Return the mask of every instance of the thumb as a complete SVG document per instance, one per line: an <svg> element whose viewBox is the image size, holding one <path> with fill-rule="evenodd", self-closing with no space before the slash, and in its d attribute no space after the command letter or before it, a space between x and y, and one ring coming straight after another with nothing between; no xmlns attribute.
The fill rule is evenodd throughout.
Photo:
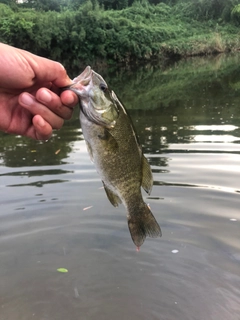
<svg viewBox="0 0 240 320"><path fill-rule="evenodd" d="M41 83L52 82L55 86L60 87L64 87L72 84L72 81L67 74L67 72L63 65L61 63L45 58L35 55L23 50L21 50L23 55L24 55L35 74L35 78L34 80L39 83L40 82Z"/></svg>

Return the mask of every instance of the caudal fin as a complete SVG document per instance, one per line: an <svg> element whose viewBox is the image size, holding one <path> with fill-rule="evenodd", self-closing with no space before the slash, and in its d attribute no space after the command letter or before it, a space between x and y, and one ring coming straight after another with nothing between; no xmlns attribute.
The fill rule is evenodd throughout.
<svg viewBox="0 0 240 320"><path fill-rule="evenodd" d="M161 237L162 233L161 234L161 229L155 218L147 205L144 203L141 207L140 212L130 215L129 214L128 222L129 230L133 241L136 246L139 247L142 245L147 235L148 236L153 238L157 237Z"/></svg>

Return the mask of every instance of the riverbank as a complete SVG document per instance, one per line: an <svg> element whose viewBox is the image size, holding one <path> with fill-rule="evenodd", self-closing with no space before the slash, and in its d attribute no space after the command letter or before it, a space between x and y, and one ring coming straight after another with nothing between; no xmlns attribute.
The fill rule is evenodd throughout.
<svg viewBox="0 0 240 320"><path fill-rule="evenodd" d="M86 64L99 65L126 64L156 59L163 59L175 57L179 58L189 56L214 54L224 52L236 51L240 49L239 30L238 25L231 20L225 21L221 17L198 19L189 11L189 7L185 6L184 8L179 5L170 6L162 2L156 5L144 4L136 2L130 7L119 10L105 10L97 4L93 5L91 1L87 1L75 10L65 9L59 12L53 11L39 11L31 9L21 8L13 11L8 5L0 4L0 41L28 50L37 54L57 60L72 67Z"/></svg>

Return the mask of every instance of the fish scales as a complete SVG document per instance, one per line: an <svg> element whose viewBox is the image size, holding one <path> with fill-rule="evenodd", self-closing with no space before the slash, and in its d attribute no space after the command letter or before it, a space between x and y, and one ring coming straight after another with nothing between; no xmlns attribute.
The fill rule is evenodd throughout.
<svg viewBox="0 0 240 320"><path fill-rule="evenodd" d="M85 114L81 113L81 120L83 133L86 141L90 145L94 163L101 178L108 187L113 191L119 193L118 189L121 190L122 198L126 199L133 196L134 192L138 194L140 189L142 176L141 171L140 151L131 132L131 128L125 119L126 115L122 112L120 112L118 120L114 128L111 129L111 135L115 138L118 143L117 147L114 145L112 149L107 146L107 141L102 139L96 139L96 136L103 136L105 128L95 124L91 124L91 129L89 129L85 126L87 119L83 119L84 115ZM123 131L128 138L126 142L122 133ZM138 153L139 157L135 157L136 153ZM122 127L121 124L123 120L124 125ZM102 157L102 153L104 153L105 157ZM139 166L139 170L135 169Z"/></svg>
<svg viewBox="0 0 240 320"><path fill-rule="evenodd" d="M147 160L142 153L142 149L138 142L129 116L113 91L110 91L104 79L88 66L78 77L73 80L74 84L69 87L78 95L80 103L80 120L83 133L91 159L94 163L103 183L108 198L112 205L117 206L122 202L127 210L127 216L130 233L133 241L137 247L141 246L147 236L154 237L161 236L161 230L150 209L143 200L141 190L141 186L150 194L153 182L151 170Z"/></svg>

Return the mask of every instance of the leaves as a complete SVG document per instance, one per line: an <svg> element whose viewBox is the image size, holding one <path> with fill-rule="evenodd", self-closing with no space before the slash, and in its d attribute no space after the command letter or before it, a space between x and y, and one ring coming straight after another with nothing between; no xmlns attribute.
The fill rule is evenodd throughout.
<svg viewBox="0 0 240 320"><path fill-rule="evenodd" d="M68 270L65 268L58 268L57 271L61 273L68 273Z"/></svg>
<svg viewBox="0 0 240 320"><path fill-rule="evenodd" d="M72 69L76 66L81 67L95 62L102 63L102 60L110 62L123 62L127 63L138 60L146 60L154 58L160 58L164 55L170 56L175 55L202 54L210 53L214 51L212 40L201 45L201 41L209 34L214 38L216 33L220 35L217 40L222 39L222 45L217 41L217 48L232 49L239 46L238 39L238 29L232 23L225 26L219 25L226 19L232 20L236 24L240 22L239 5L237 0L166 0L160 2L156 0L124 0L120 1L110 0L37 0L38 1L29 0L16 5L19 10L11 9L7 5L0 3L0 41L13 45L43 56L59 61ZM203 50L199 50L191 44L194 38ZM225 33L226 42L230 35L232 40L225 43L221 33ZM54 6L58 1L58 6Z"/></svg>

